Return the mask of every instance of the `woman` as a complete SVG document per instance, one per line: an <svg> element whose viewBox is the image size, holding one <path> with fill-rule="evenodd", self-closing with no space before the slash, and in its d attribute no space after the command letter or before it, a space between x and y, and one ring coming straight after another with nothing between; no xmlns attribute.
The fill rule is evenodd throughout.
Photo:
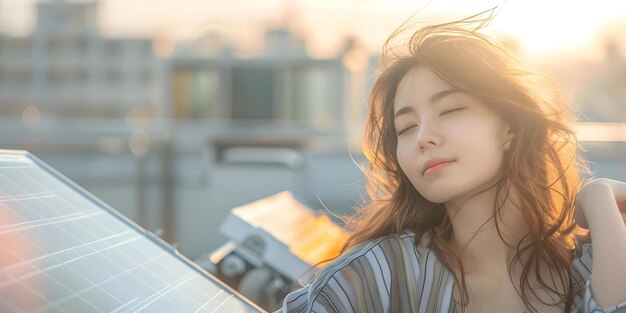
<svg viewBox="0 0 626 313"><path fill-rule="evenodd" d="M283 312L626 312L626 227L623 213L626 209L626 183L608 179L593 179L582 185L578 175L589 173L584 159L579 152L567 101L554 95L536 75L523 69L513 52L478 31L491 20L491 15L483 19L484 12L462 20L422 28L396 49L388 49L390 41L400 33L394 32L384 45L382 63L370 96L364 150L370 163L367 175L370 201L347 221L351 236L339 257L322 268L306 286L292 292L283 300Z"/></svg>

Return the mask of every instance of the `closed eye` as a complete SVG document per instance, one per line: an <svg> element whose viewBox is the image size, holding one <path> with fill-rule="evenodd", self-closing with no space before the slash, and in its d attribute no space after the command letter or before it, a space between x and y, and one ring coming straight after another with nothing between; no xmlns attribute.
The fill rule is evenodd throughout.
<svg viewBox="0 0 626 313"><path fill-rule="evenodd" d="M461 107L459 108L453 109L443 112L442 112L440 116L442 115L456 111L459 111L465 109L465 107Z"/></svg>
<svg viewBox="0 0 626 313"><path fill-rule="evenodd" d="M417 126L418 125L415 125L405 128L397 133L398 136L405 132L406 131L412 128Z"/></svg>

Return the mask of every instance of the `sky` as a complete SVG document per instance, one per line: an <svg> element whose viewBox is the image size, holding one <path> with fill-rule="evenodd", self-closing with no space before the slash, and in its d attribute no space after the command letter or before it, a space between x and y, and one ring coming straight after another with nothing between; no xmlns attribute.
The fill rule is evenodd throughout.
<svg viewBox="0 0 626 313"><path fill-rule="evenodd" d="M604 0L590 1L540 0L508 1L482 0L478 1L444 0L417 1L395 0L218 0L99 0L99 25L104 34L117 37L134 36L165 36L182 39L192 38L216 25L237 40L235 44L241 47L259 45L263 26L279 23L288 15L301 34L307 36L311 51L320 55L332 53L347 36L354 35L371 51L375 51L389 34L406 19L422 7L419 17L459 18L486 10L499 4L498 15L492 23L491 28L517 38L526 52L534 53L546 53L583 47L603 38L602 34L616 32L615 25L621 25L621 29L626 29L626 1L614 1ZM27 35L34 25L34 0L0 0L0 30L19 35ZM64 0L70 2L80 2L85 0Z"/></svg>

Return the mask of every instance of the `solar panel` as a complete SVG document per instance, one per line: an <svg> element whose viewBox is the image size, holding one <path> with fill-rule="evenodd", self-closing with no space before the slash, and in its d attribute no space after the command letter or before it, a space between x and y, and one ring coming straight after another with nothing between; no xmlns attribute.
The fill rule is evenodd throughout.
<svg viewBox="0 0 626 313"><path fill-rule="evenodd" d="M0 150L0 312L213 312L263 312L260 308L197 266L155 235L144 230L26 151Z"/></svg>

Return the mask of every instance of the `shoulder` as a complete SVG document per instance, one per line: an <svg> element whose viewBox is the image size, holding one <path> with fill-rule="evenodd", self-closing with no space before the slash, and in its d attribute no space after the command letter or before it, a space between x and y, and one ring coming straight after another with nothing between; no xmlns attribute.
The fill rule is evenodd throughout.
<svg viewBox="0 0 626 313"><path fill-rule="evenodd" d="M362 269L363 266L373 267L372 266L382 267L382 263L388 263L395 260L405 259L416 253L415 240L415 234L407 229L400 233L396 233L373 239L362 243L354 247L324 267L315 277L314 282L323 284L339 271L348 271L354 268Z"/></svg>
<svg viewBox="0 0 626 313"><path fill-rule="evenodd" d="M430 234L426 233L422 237L418 239L413 231L406 229L399 233L394 233L367 241L354 247L328 265L320 272L320 276L328 276L339 270L359 265L355 263L377 264L383 261L392 262L409 261L415 259L420 259L424 255L433 252L429 249L430 241ZM319 277L323 280L325 278Z"/></svg>
<svg viewBox="0 0 626 313"><path fill-rule="evenodd" d="M407 291L416 288L415 283L426 267L425 258L421 258L422 254L430 254L430 250L426 246L429 239L416 241L416 234L409 230L405 230L400 233L396 233L377 238L357 245L322 269L313 280L310 286L312 295L322 295L323 297L336 298L346 297L354 301L345 302L357 302L367 299L375 299L382 302L373 307L366 306L374 311L381 307L385 307L392 291L392 286ZM352 304L356 310L363 309L363 304Z"/></svg>
<svg viewBox="0 0 626 313"><path fill-rule="evenodd" d="M396 233L369 240L354 247L322 268L306 286L286 296L282 312L310 312L315 311L342 312L383 312L392 309L398 311L414 311L412 306L421 302L420 298L431 299L431 295L447 289L438 286L447 282L443 268L434 253L428 247L431 238L427 234L416 241L416 234L409 230L404 230L400 233Z"/></svg>

